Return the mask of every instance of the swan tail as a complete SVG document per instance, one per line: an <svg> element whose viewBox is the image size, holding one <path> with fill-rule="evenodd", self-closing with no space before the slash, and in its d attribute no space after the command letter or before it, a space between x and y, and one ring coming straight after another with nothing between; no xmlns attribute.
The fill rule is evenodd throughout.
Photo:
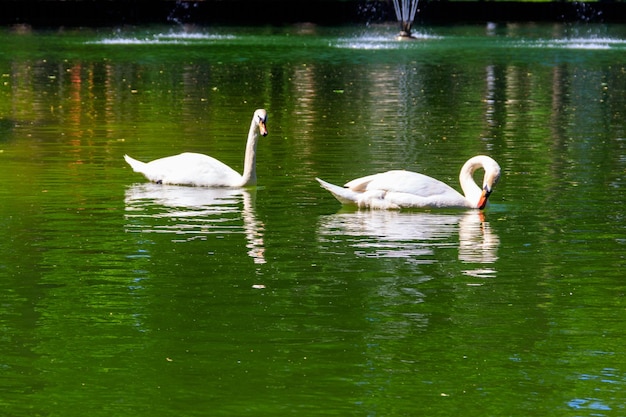
<svg viewBox="0 0 626 417"><path fill-rule="evenodd" d="M338 186L316 178L320 185L327 190L340 202L347 205L355 205L360 208L381 209L400 209L402 206L386 198L387 196L387 192L383 190L375 190L363 192L357 192L351 189Z"/></svg>
<svg viewBox="0 0 626 417"><path fill-rule="evenodd" d="M123 155L125 160L131 167L135 172L143 173L145 171L146 163L137 160L127 155Z"/></svg>
<svg viewBox="0 0 626 417"><path fill-rule="evenodd" d="M358 193L355 192L347 188L341 187L327 182L317 177L316 179L322 187L331 193L337 200L343 204L358 204Z"/></svg>

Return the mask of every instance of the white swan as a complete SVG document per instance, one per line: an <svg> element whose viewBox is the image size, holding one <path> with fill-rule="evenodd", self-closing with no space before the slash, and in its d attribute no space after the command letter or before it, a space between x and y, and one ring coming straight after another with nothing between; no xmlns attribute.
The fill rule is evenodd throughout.
<svg viewBox="0 0 626 417"><path fill-rule="evenodd" d="M415 172L400 170L393 170L356 179L349 182L343 187L337 186L316 178L323 188L328 189L342 204L355 204L359 207L380 209L419 208L475 208L482 209L486 206L488 198L499 178L501 170L497 162L488 156L480 155L468 160L463 166L460 172L459 179L465 196L461 194L441 181ZM482 189L475 183L473 177L474 172L481 167L485 170Z"/></svg>
<svg viewBox="0 0 626 417"><path fill-rule="evenodd" d="M264 109L258 109L254 113L250 127L245 153L244 168L242 175L215 158L200 153L182 153L178 155L162 158L146 163L136 160L127 155L123 155L126 161L134 171L143 174L148 180L158 183L178 185L185 185L211 187L240 187L256 185L256 150L259 134L265 137L268 133L266 125L268 115Z"/></svg>

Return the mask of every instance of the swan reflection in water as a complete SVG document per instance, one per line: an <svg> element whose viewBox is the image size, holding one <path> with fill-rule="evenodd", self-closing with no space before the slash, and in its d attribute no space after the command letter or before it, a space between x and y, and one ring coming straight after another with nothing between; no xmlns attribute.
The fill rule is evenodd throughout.
<svg viewBox="0 0 626 417"><path fill-rule="evenodd" d="M263 234L264 228L262 223L257 220L253 205L253 192L245 189L191 187L148 183L134 184L126 190L125 197L126 210L125 217L127 221L126 230L130 232L149 233L170 233L176 235L176 242L198 239L206 239L207 235L214 234L245 233L247 243L248 255L258 264L265 263ZM243 226L239 225L239 219L243 220ZM168 219L161 223L157 219Z"/></svg>
<svg viewBox="0 0 626 417"><path fill-rule="evenodd" d="M408 262L423 264L438 262L435 248L458 248L458 259L468 267L462 272L470 276L486 278L495 276L496 271L493 265L498 260L497 251L500 243L498 237L491 229L482 212L472 211L455 214L445 214L426 212L411 212L371 210L321 216L319 228L319 238L321 242L331 243L347 236L358 257L405 258Z"/></svg>

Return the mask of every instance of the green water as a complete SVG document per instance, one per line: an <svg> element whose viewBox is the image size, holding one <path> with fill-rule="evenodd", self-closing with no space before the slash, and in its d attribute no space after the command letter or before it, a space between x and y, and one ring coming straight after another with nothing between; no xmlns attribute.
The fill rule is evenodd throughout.
<svg viewBox="0 0 626 417"><path fill-rule="evenodd" d="M193 28L164 27L32 32L3 28L0 38L0 411L6 416L257 416L274 415L407 416L617 416L626 414L626 306L624 272L626 249L626 26L531 25L422 28L415 42L395 42L395 26L324 28L305 25L280 28ZM504 172L483 215L473 211L380 212L346 210L313 180L317 176L338 184L360 176L394 168L411 169L438 178L458 189L458 171L465 160L482 152L498 160ZM122 161L124 153L145 161L185 151L208 153L241 171L245 139L253 110L267 108L269 135L258 143L258 187L245 190L211 190L148 184Z"/></svg>

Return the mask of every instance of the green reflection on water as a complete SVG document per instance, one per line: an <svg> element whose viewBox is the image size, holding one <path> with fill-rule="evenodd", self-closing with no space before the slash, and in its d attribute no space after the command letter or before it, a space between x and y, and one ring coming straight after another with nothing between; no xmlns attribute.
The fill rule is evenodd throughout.
<svg viewBox="0 0 626 417"><path fill-rule="evenodd" d="M5 29L0 57L0 226L1 345L3 349L0 407L7 415L277 415L294 413L352 415L492 415L593 413L606 416L623 411L626 364L623 353L624 285L624 195L625 31L623 26L520 26L425 28L415 43L393 41L394 27L323 28L304 26L280 28L137 28L115 30L18 33ZM488 153L505 169L484 217L472 212L364 212L345 210L314 181L316 175L336 183L383 170L402 168L423 172L455 186L461 162L477 153ZM223 192L148 184L124 164L123 153L147 160L188 150L211 154L237 169L241 167L250 113L260 106L268 109L270 134L258 146L258 189Z"/></svg>

